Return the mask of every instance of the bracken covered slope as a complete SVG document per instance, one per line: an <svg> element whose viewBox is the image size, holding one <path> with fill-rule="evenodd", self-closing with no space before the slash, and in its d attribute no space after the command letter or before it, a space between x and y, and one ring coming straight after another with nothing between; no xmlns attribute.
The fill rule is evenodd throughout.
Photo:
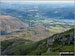
<svg viewBox="0 0 75 56"><path fill-rule="evenodd" d="M28 26L29 25L24 23L18 19L11 16L5 16L1 15L0 18L0 32L3 32L1 33L6 32L11 32L16 31L22 29L26 29Z"/></svg>

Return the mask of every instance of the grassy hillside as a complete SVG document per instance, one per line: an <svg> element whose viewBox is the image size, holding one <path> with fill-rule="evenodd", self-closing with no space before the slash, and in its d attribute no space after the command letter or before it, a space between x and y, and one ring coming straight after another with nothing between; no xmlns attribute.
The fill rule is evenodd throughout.
<svg viewBox="0 0 75 56"><path fill-rule="evenodd" d="M58 55L59 53L60 52L65 51L69 52L67 51L74 52L74 29L71 29L67 31L61 33L55 34L52 36L43 40L37 42L29 41L31 40L20 39L18 38L4 41L1 41L2 45L1 43L1 50L3 55L7 55L5 54L9 55L13 54L11 55Z"/></svg>

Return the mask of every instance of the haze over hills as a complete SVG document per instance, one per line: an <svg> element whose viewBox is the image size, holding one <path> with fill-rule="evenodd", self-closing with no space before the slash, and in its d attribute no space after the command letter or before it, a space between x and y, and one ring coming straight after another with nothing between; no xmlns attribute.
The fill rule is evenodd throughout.
<svg viewBox="0 0 75 56"><path fill-rule="evenodd" d="M6 15L16 16L15 17L21 16L20 20L22 17L22 21L24 19L34 19L38 17L39 14L40 16L39 19L41 19L40 17L41 17L54 18L52 19L56 18L55 19L59 18L64 19L74 19L74 3L55 3L47 2L49 3L44 3L40 2L42 3L36 2L30 2L32 3L28 2L27 3L23 2L10 2L12 3L8 2L1 2L1 12L5 12L1 14ZM11 14L12 13L13 13L15 14ZM43 19L45 18L41 18ZM44 7L45 6L47 7ZM15 12L16 12L17 13L15 13ZM66 13L65 14L65 12L66 12Z"/></svg>

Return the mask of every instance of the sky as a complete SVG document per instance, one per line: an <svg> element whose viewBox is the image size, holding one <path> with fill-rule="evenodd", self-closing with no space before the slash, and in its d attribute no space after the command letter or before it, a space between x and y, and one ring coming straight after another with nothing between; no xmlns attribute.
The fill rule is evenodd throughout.
<svg viewBox="0 0 75 56"><path fill-rule="evenodd" d="M36 2L37 4L37 2L40 3L49 3L47 2L54 3L65 3L70 4L74 4L74 0L0 0L0 2L12 2L10 3L15 2L31 2L29 3L33 2L32 3Z"/></svg>
<svg viewBox="0 0 75 56"><path fill-rule="evenodd" d="M65 1L63 2L68 1L66 2L71 1L75 1L73 0L0 0L1 1Z"/></svg>
<svg viewBox="0 0 75 56"><path fill-rule="evenodd" d="M53 3L55 2L62 3L60 2L65 3L74 3L74 0L0 0L0 1L7 2L53 2Z"/></svg>

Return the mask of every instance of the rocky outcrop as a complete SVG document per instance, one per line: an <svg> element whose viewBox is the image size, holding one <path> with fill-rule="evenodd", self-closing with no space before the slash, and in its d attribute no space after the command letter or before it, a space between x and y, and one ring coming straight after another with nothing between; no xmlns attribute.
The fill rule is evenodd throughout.
<svg viewBox="0 0 75 56"><path fill-rule="evenodd" d="M59 41L60 42L62 46L66 44L70 44L74 42L74 29L72 29L68 31L61 33L53 35L55 36L49 37L49 39L47 39L47 47L51 45L53 45L54 42Z"/></svg>
<svg viewBox="0 0 75 56"><path fill-rule="evenodd" d="M45 52L50 53L53 52L48 48L49 49Z"/></svg>

